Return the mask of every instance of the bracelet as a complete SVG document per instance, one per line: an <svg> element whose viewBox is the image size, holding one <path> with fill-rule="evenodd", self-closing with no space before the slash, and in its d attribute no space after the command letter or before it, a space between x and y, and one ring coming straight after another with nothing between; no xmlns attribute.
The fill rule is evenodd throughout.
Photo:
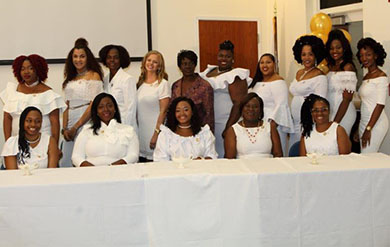
<svg viewBox="0 0 390 247"><path fill-rule="evenodd" d="M67 129L68 131L68 128L64 128L61 130L61 134L64 135L64 133Z"/></svg>
<svg viewBox="0 0 390 247"><path fill-rule="evenodd" d="M161 130L156 128L155 127L155 131L158 135L161 131Z"/></svg>

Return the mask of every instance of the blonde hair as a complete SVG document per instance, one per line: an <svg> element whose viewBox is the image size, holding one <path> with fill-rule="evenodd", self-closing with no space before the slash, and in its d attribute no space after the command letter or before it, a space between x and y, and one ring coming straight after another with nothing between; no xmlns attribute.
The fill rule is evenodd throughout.
<svg viewBox="0 0 390 247"><path fill-rule="evenodd" d="M143 58L142 63L140 69L141 67L141 73L138 80L137 84L137 88L139 88L146 79L146 74L147 76L145 65L147 58L151 55L157 55L159 62L159 67L157 71L157 75L158 83L160 83L163 79L168 80L168 75L165 70L165 64L163 56L161 53L155 50L150 50Z"/></svg>

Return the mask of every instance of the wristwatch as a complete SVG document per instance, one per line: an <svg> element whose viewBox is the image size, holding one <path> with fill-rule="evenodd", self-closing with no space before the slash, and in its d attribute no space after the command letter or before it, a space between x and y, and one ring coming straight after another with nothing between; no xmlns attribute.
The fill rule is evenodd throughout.
<svg viewBox="0 0 390 247"><path fill-rule="evenodd" d="M366 129L367 131L371 131L372 127L371 126L367 126Z"/></svg>

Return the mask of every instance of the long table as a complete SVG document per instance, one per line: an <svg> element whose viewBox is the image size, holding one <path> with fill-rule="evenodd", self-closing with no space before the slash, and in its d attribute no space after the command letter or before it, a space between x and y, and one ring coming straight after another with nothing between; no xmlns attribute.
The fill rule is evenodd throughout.
<svg viewBox="0 0 390 247"><path fill-rule="evenodd" d="M322 157L317 165L312 165L307 157L246 160L191 161L182 168L177 164L170 162L104 167L46 169L34 170L32 176L23 176L21 171L0 171L0 246L46 247L61 246L138 246L187 247L276 246L280 247L347 246L390 246L390 157L383 154L369 154L365 155L351 154L352 155Z"/></svg>

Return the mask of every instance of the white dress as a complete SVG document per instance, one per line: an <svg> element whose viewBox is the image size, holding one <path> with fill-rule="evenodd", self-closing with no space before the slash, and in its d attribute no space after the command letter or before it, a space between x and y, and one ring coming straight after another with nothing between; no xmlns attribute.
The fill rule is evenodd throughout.
<svg viewBox="0 0 390 247"><path fill-rule="evenodd" d="M236 77L238 77L242 80L246 80L248 85L253 81L249 76L250 73L248 69L238 68L233 69L230 71L219 75L215 77L207 77L207 74L214 69L218 67L214 65L208 65L207 69L199 74L202 78L208 81L214 90L214 103L215 125L216 148L218 155L219 159L224 157L224 145L222 135L222 133L226 126L227 121L228 121L233 104L229 93L228 86L233 83Z"/></svg>
<svg viewBox="0 0 390 247"><path fill-rule="evenodd" d="M236 136L236 142L237 158L242 159L246 159L262 157L272 157L272 149L271 130L271 126L269 122L263 121L263 125L259 127L246 128L237 123L232 126ZM252 137L249 139L248 131Z"/></svg>
<svg viewBox="0 0 390 247"><path fill-rule="evenodd" d="M212 159L216 159L218 155L215 150L215 138L208 125L203 126L199 133L194 136L186 137L181 136L173 132L167 127L163 125L160 126L161 132L159 135L156 147L154 151L153 159L155 162L172 160L172 157L186 155L187 157L191 157L195 158L200 157L211 157Z"/></svg>
<svg viewBox="0 0 390 247"><path fill-rule="evenodd" d="M386 96L388 92L388 78L383 76L384 77L378 77L373 79L363 80L362 84L359 90L359 94L362 101L361 106L361 118L359 126L359 136L362 137L365 129L377 104L384 105L386 100ZM364 153L378 152L378 151L387 132L388 128L388 119L384 110L383 110L380 116L371 131L371 136L370 145L366 146L366 148L362 148L361 152Z"/></svg>
<svg viewBox="0 0 390 247"><path fill-rule="evenodd" d="M123 124L131 125L135 129L137 129L136 118L136 94L137 96L136 82L135 78L130 75L120 68L112 79L113 80L109 81L110 73L109 73L103 78L104 84L104 91L114 96L120 110L121 120Z"/></svg>
<svg viewBox="0 0 390 247"><path fill-rule="evenodd" d="M160 112L159 100L166 98L170 98L171 94L171 89L168 82L164 78L159 84L157 80L153 84L144 83L138 88L137 95L137 114L138 126L140 145L140 156L148 159L149 160L153 160L153 150L149 147L151 139L154 133L156 127L156 123Z"/></svg>
<svg viewBox="0 0 390 247"><path fill-rule="evenodd" d="M328 98L330 105L330 120L333 121L336 115L340 105L343 99L343 92L346 88L346 90L355 92L356 90L357 80L356 73L352 71L339 71L335 72L331 71L327 74L328 80ZM348 136L350 135L351 129L356 119L356 110L353 102L350 102L347 110L340 124L346 131Z"/></svg>
<svg viewBox="0 0 390 247"><path fill-rule="evenodd" d="M30 158L25 158L24 160L25 164L33 165L38 164L40 169L41 168L47 168L48 166L48 152L50 140L51 135L45 133L41 133L41 138L37 146L33 148L30 147ZM19 152L18 141L19 135L17 135L9 138L4 145L3 148L1 156L3 157L10 156L17 156Z"/></svg>
<svg viewBox="0 0 390 247"><path fill-rule="evenodd" d="M289 148L295 143L300 140L301 134L301 129L300 118L301 108L305 98L311 94L315 94L325 98L327 97L327 91L328 87L327 78L325 75L319 75L309 79L305 79L300 81L294 80L290 85L289 91L293 96L291 103L291 109L294 126L294 133L290 135L289 144Z"/></svg>
<svg viewBox="0 0 390 247"><path fill-rule="evenodd" d="M51 126L50 122L49 115L52 111L57 109L64 110L66 106L64 101L62 97L51 89L41 93L32 94L28 94L22 93L17 91L18 84L9 81L5 90L0 93L0 97L4 105L2 110L8 113L12 116L12 136L18 135L19 129L19 122L20 116L24 109L29 106L34 106L38 108L42 113L43 118L42 121L41 132L51 135Z"/></svg>
<svg viewBox="0 0 390 247"><path fill-rule="evenodd" d="M68 122L67 126L70 128L78 121L88 107L91 101L99 94L103 91L103 85L102 81L98 80L89 80L81 79L79 80L69 81L66 86L64 90L65 94L65 100L69 102L68 118ZM63 156L60 162L60 167L71 167L72 163L71 159L74 145L74 141L67 141L63 140L62 147ZM77 131L80 132L81 128ZM77 138L77 134L75 138Z"/></svg>
<svg viewBox="0 0 390 247"><path fill-rule="evenodd" d="M305 137L304 141L305 141L306 154L307 153L320 153L326 155L337 155L339 154L337 138L337 129L339 125L338 123L334 122L333 122L329 128L326 131L322 132L318 132L314 124L313 129L310 134L310 137Z"/></svg>
<svg viewBox="0 0 390 247"><path fill-rule="evenodd" d="M138 161L139 149L139 142L134 128L131 126L119 123L114 119L112 119L107 127L106 123L101 122L101 128L97 131L98 135L94 134L90 124L84 126L77 138L75 143L75 147L72 156L73 164L78 167L83 161L87 161L96 166L106 166L118 160L123 159L128 164L134 163Z"/></svg>

